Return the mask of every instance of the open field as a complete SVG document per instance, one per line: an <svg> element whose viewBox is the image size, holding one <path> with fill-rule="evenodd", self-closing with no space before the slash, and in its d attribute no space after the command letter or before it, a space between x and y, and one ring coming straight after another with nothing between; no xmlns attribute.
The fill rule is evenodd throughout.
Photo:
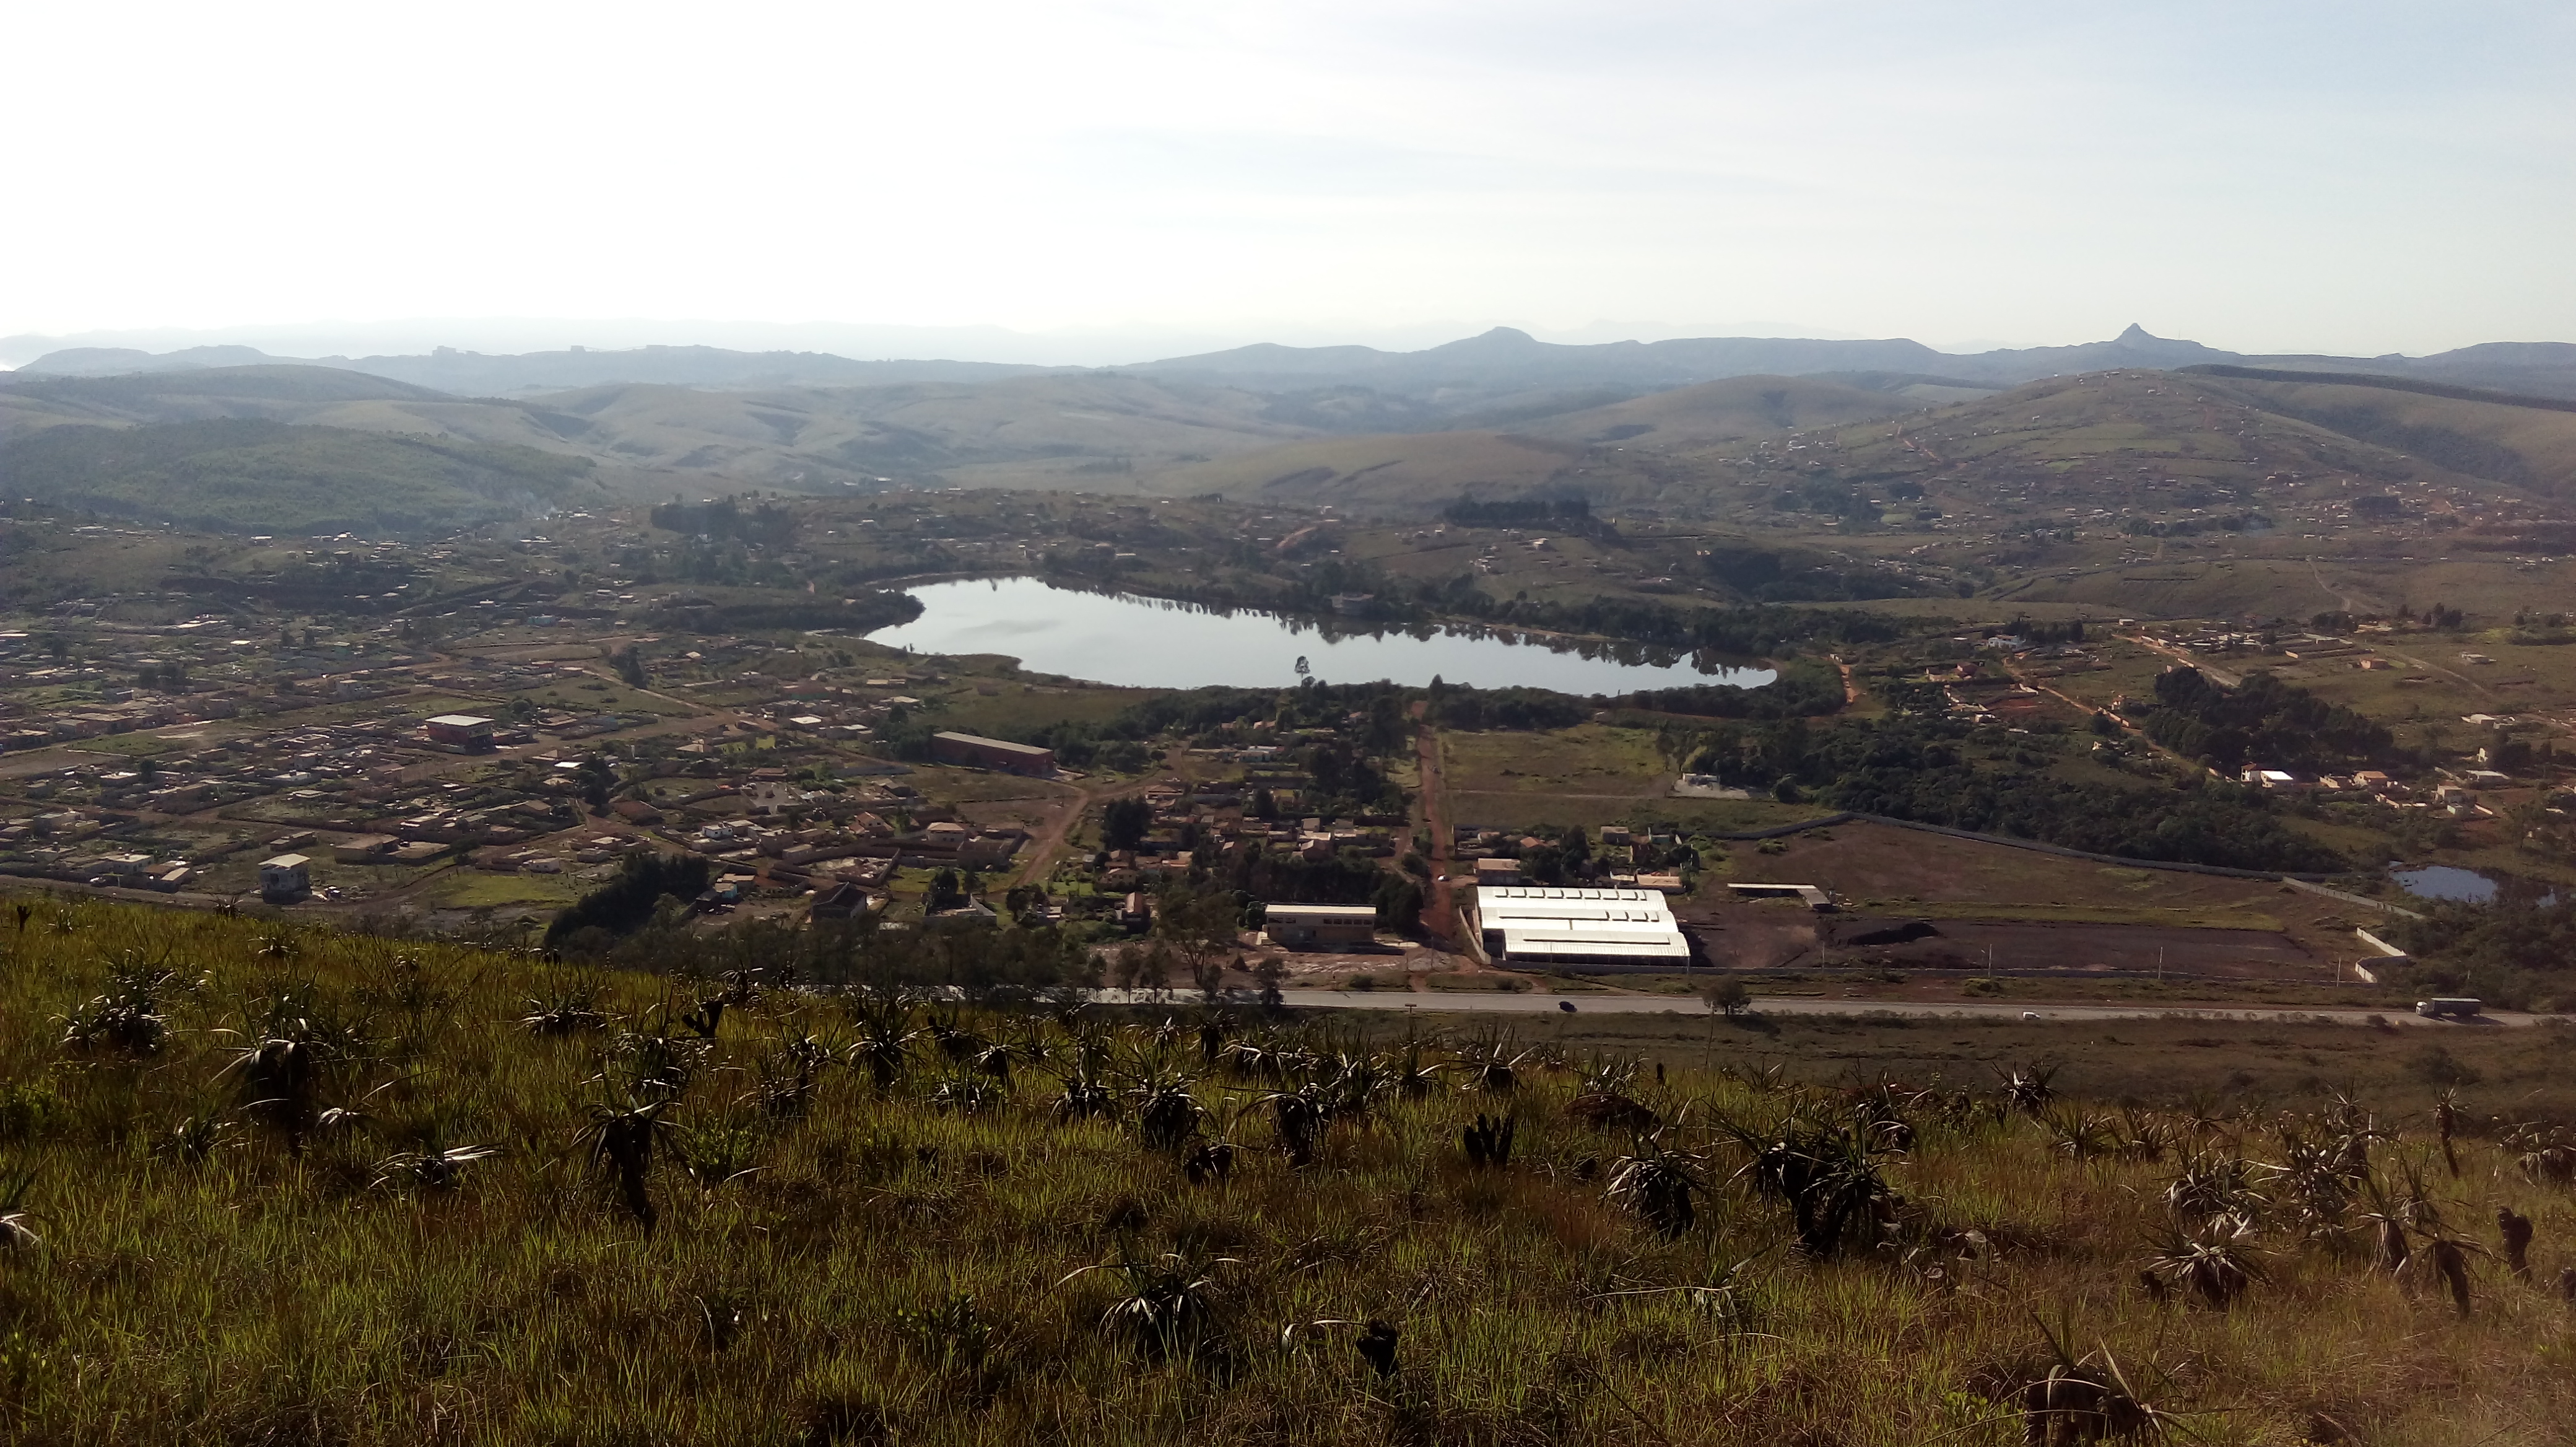
<svg viewBox="0 0 2576 1447"><path fill-rule="evenodd" d="M1565 1017L1514 1030L1472 1020L1408 1050L1396 1020L1174 1028L945 1009L936 1015L736 982L597 975L422 941L377 941L234 918L47 904L11 939L0 1010L0 1251L0 1420L14 1443L266 1441L788 1444L1104 1440L1132 1443L2011 1443L2025 1441L2024 1385L2069 1369L2207 1440L2521 1446L2562 1440L2576 1331L2562 1299L2488 1258L2498 1204L2530 1218L2539 1281L2576 1261L2576 1205L2524 1175L2487 1120L2566 1113L2562 1030L2387 1034L2356 1026L2132 1022L2075 1031L2010 1023ZM2374 1204L2395 1194L2413 1266L2377 1272ZM2463 1091L2453 1176L2426 1124L2443 1085ZM1472 1164L1461 1131L1509 1113L1508 1160ZM1846 1194L1830 1207L1803 1160ZM1930 1091L1869 1087L1899 1071Z"/></svg>

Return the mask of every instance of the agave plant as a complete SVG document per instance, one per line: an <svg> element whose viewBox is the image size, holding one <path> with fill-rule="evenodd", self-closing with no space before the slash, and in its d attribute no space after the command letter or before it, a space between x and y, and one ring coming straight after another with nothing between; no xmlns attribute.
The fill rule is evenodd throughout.
<svg viewBox="0 0 2576 1447"><path fill-rule="evenodd" d="M675 1099L685 1093L712 1052L712 1041L703 1036L675 1035L662 1025L643 1031L621 1030L610 1040L606 1067L596 1083L610 1084L621 1093L637 1097Z"/></svg>
<svg viewBox="0 0 2576 1447"><path fill-rule="evenodd" d="M2122 1143L2116 1127L2109 1117L2077 1109L2043 1114L2039 1117L2055 1151L2077 1162L2087 1162L2115 1153Z"/></svg>
<svg viewBox="0 0 2576 1447"><path fill-rule="evenodd" d="M1870 1236L1894 1217L1899 1201L1873 1156L1873 1143L1863 1131L1850 1124L1793 1114L1769 1129L1757 1132L1731 1123L1724 1127L1748 1152L1751 1158L1738 1174L1749 1174L1761 1195L1790 1204L1800 1253L1813 1258L1831 1257L1854 1234Z"/></svg>
<svg viewBox="0 0 2576 1447"><path fill-rule="evenodd" d="M930 1092L929 1102L934 1108L969 1115L981 1114L997 1107L1007 1098L1006 1087L991 1077L961 1067L943 1078Z"/></svg>
<svg viewBox="0 0 2576 1447"><path fill-rule="evenodd" d="M850 1065L867 1070L876 1091L881 1096L890 1090L910 1064L912 1046L923 1033L912 1028L910 1007L896 997L861 996L854 1005L859 1031L846 1053Z"/></svg>
<svg viewBox="0 0 2576 1447"><path fill-rule="evenodd" d="M1477 1041L1461 1054L1459 1068L1467 1079L1466 1089L1489 1094L1504 1095L1512 1093L1519 1083L1519 1071L1533 1058L1530 1051L1514 1051L1510 1037L1490 1035Z"/></svg>
<svg viewBox="0 0 2576 1447"><path fill-rule="evenodd" d="M1389 1085L1398 1098L1408 1101L1418 1101L1429 1097L1439 1090L1439 1078L1446 1066L1431 1056L1424 1042L1417 1038L1408 1036L1389 1062Z"/></svg>
<svg viewBox="0 0 2576 1447"><path fill-rule="evenodd" d="M665 1113L671 1101L667 1096L639 1102L630 1097L592 1105L589 1123L577 1140L592 1147L594 1158L614 1176L623 1205L650 1236L659 1216L649 1194L648 1179L656 1140L675 1129Z"/></svg>
<svg viewBox="0 0 2576 1447"><path fill-rule="evenodd" d="M1070 1059L1062 1061L1057 1068L1061 1091L1050 1111L1060 1123L1115 1115L1118 1105L1118 1095L1106 1076L1106 1044L1094 1038L1077 1038Z"/></svg>
<svg viewBox="0 0 2576 1447"><path fill-rule="evenodd" d="M831 1046L808 1034L782 1043L756 1057L756 1081L745 1099L768 1117L800 1118L810 1109L818 1091L820 1071L838 1054Z"/></svg>
<svg viewBox="0 0 2576 1447"><path fill-rule="evenodd" d="M2226 1215L2210 1218L2191 1231L2169 1226L2144 1270L2145 1276L2166 1290L2191 1295L2213 1309L2226 1310L2263 1276L2260 1254L2253 1244L2255 1232L2252 1223L2242 1216Z"/></svg>
<svg viewBox="0 0 2576 1447"><path fill-rule="evenodd" d="M2346 1249L2360 1178L2347 1174L2342 1167L2342 1153L2336 1147L2310 1139L2296 1130L2284 1129L2281 1138L2281 1163L2261 1167L2269 1176L2267 1193L2285 1207L2303 1240L2337 1250Z"/></svg>
<svg viewBox="0 0 2576 1447"><path fill-rule="evenodd" d="M1221 1184L1229 1179L1239 1153L1232 1143L1223 1141L1193 1143L1183 1157L1183 1174L1191 1185L1202 1185L1212 1181Z"/></svg>
<svg viewBox="0 0 2576 1447"><path fill-rule="evenodd" d="M2225 1216L2253 1219L2270 1206L2255 1185L2256 1164L2230 1152L2194 1150L2183 1158L2179 1172L2168 1182L2162 1197L2169 1214L2177 1223L2189 1224Z"/></svg>
<svg viewBox="0 0 2576 1447"><path fill-rule="evenodd" d="M1149 1149L1177 1153L1198 1129L1207 1114L1205 1108L1193 1093L1193 1081L1185 1074L1167 1070L1151 1070L1126 1091L1143 1141Z"/></svg>
<svg viewBox="0 0 2576 1447"><path fill-rule="evenodd" d="M1082 1267L1058 1281L1059 1287L1091 1272L1108 1271L1119 1277L1120 1293L1101 1316L1103 1329L1126 1339L1153 1360L1193 1355L1206 1346L1216 1330L1215 1273L1221 1267L1238 1263L1234 1257L1205 1258L1173 1252L1147 1260L1124 1254L1118 1261Z"/></svg>
<svg viewBox="0 0 2576 1447"><path fill-rule="evenodd" d="M110 988L58 1020L65 1027L61 1045L66 1052L84 1055L109 1054L135 1058L157 1054L167 1036L167 1021L159 1008L159 994L175 977L173 973L130 960L110 970Z"/></svg>
<svg viewBox="0 0 2576 1447"><path fill-rule="evenodd" d="M225 1072L238 1072L240 1093L246 1114L269 1123L284 1136L291 1156L300 1156L307 1136L315 1124L319 1093L327 1077L355 1058L360 1037L355 1029L341 1024L311 999L288 991L261 1003L261 1018L246 1031L224 1031L249 1041L235 1053Z"/></svg>
<svg viewBox="0 0 2576 1447"><path fill-rule="evenodd" d="M210 1104L198 1108L174 1123L151 1142L150 1150L154 1158L191 1166L203 1164L218 1151L236 1144L235 1124L217 1108Z"/></svg>
<svg viewBox="0 0 2576 1447"><path fill-rule="evenodd" d="M1694 1157L1665 1147L1659 1137L1650 1137L1612 1167L1607 1188L1609 1198L1644 1219L1669 1241L1687 1233L1697 1219L1694 1198L1705 1190Z"/></svg>
<svg viewBox="0 0 2576 1447"><path fill-rule="evenodd" d="M2010 1111L2037 1117L2054 1099L2053 1079L2061 1067L2032 1065L2015 1067L2003 1073L2003 1096Z"/></svg>
<svg viewBox="0 0 2576 1447"><path fill-rule="evenodd" d="M465 1167L500 1154L498 1146L437 1147L434 1142L421 1150L397 1153L377 1163L370 1189L434 1192L448 1190L458 1184Z"/></svg>
<svg viewBox="0 0 2576 1447"><path fill-rule="evenodd" d="M0 1173L0 1252L30 1251L42 1246L42 1240L29 1224L34 1218L34 1213L25 1208L25 1200L35 1180L33 1168L20 1168L14 1171Z"/></svg>
<svg viewBox="0 0 2576 1447"><path fill-rule="evenodd" d="M1294 1169L1302 1169L1314 1163L1318 1146L1333 1117L1332 1108L1324 1086L1310 1081L1293 1091L1279 1091L1263 1096L1258 1103L1272 1111L1274 1133L1280 1147Z"/></svg>
<svg viewBox="0 0 2576 1447"><path fill-rule="evenodd" d="M2174 1417L2147 1403L2108 1347L2100 1347L2078 1359L2055 1332L2047 1335L2055 1360L2043 1375L2020 1389L2026 1443L2033 1447L2073 1447L2083 1443L2107 1440L2155 1442L2180 1428Z"/></svg>
<svg viewBox="0 0 2576 1447"><path fill-rule="evenodd" d="M596 1007L599 992L594 988L583 988L564 993L549 1001L530 999L525 1002L528 1012L519 1019L523 1029L540 1037L558 1038L606 1028L607 1019Z"/></svg>
<svg viewBox="0 0 2576 1447"><path fill-rule="evenodd" d="M980 1376L1002 1342L1002 1329L985 1317L972 1293L954 1293L932 1307L896 1310L893 1324L934 1370L961 1372L969 1377Z"/></svg>

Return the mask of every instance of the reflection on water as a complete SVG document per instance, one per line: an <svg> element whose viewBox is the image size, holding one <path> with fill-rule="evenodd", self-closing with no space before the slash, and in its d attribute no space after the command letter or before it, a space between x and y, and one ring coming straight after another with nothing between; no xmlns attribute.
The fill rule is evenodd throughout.
<svg viewBox="0 0 2576 1447"><path fill-rule="evenodd" d="M1487 688L1530 686L1579 695L1615 695L1640 689L1723 683L1755 688L1773 680L1772 671L1700 662L1630 643L1555 650L1508 634L1420 625L1372 632L1242 610L1226 614L1166 600L1058 589L1034 578L944 582L910 590L925 608L918 619L868 634L872 641L921 653L1010 655L1031 671L1133 687L1292 686L1305 671L1321 681L1426 685L1433 678Z"/></svg>
<svg viewBox="0 0 2576 1447"><path fill-rule="evenodd" d="M2392 876L2406 891L2421 898L2482 904L2494 902L2501 888L2496 881L2474 871L2448 865L2432 865L2409 870L2395 871Z"/></svg>

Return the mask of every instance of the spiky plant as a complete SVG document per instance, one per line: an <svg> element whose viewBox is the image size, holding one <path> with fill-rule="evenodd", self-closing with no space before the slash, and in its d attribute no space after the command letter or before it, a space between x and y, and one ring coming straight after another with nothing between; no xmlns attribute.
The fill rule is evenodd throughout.
<svg viewBox="0 0 2576 1447"><path fill-rule="evenodd" d="M12 1171L0 1171L0 1252L32 1251L42 1245L42 1240L32 1227L34 1213L26 1208L25 1202L36 1177L34 1169L21 1167Z"/></svg>
<svg viewBox="0 0 2576 1447"><path fill-rule="evenodd" d="M159 994L175 977L174 973L131 959L110 969L108 992L98 995L57 1020L65 1028L61 1043L65 1052L80 1055L114 1055L137 1059L159 1053L167 1035L167 1020L160 1011Z"/></svg>
<svg viewBox="0 0 2576 1447"><path fill-rule="evenodd" d="M155 1159L191 1166L202 1165L217 1152L235 1144L237 1133L234 1123L215 1105L205 1104L185 1115L151 1141L150 1151Z"/></svg>
<svg viewBox="0 0 2576 1447"><path fill-rule="evenodd" d="M1112 1272L1119 1280L1119 1293L1101 1315L1102 1329L1127 1340L1152 1360L1196 1355L1208 1346L1216 1331L1216 1270L1239 1263L1233 1258L1169 1252L1148 1260L1128 1255L1116 1261L1080 1268L1058 1281L1060 1287L1092 1272Z"/></svg>
<svg viewBox="0 0 2576 1447"><path fill-rule="evenodd" d="M1303 1169L1314 1162L1318 1146L1332 1119L1332 1109L1324 1086L1311 1081L1292 1091L1271 1092L1257 1103L1271 1111L1276 1141L1294 1169Z"/></svg>
<svg viewBox="0 0 2576 1447"><path fill-rule="evenodd" d="M745 1099L763 1114L776 1119L800 1118L810 1110L819 1090L821 1070L838 1054L831 1046L809 1034L782 1042L755 1058L755 1083Z"/></svg>
<svg viewBox="0 0 2576 1447"><path fill-rule="evenodd" d="M711 1055L713 1042L702 1036L672 1034L665 1024L658 1023L645 1030L620 1030L610 1041L606 1067L597 1081L623 1094L643 1098L675 1099L685 1094Z"/></svg>
<svg viewBox="0 0 2576 1447"><path fill-rule="evenodd" d="M2046 1112L2039 1119L2049 1136L2052 1149L2076 1162L2088 1162L2116 1153L2122 1141L2110 1117L2079 1109Z"/></svg>
<svg viewBox="0 0 2576 1447"><path fill-rule="evenodd" d="M1881 1228L1893 1220L1900 1201L1874 1158L1873 1141L1854 1123L1794 1113L1766 1129L1755 1130L1730 1122L1721 1127L1747 1151L1749 1159L1738 1175L1749 1175L1761 1195L1790 1205L1799 1251L1818 1260L1835 1254L1853 1235L1873 1239Z"/></svg>
<svg viewBox="0 0 2576 1447"><path fill-rule="evenodd" d="M2072 1447L2105 1440L2154 1443L2180 1428L2173 1417L2146 1402L2107 1345L2077 1358L2056 1333L2047 1334L2054 1360L2044 1374L2019 1391L2027 1447Z"/></svg>
<svg viewBox="0 0 2576 1447"><path fill-rule="evenodd" d="M898 1309L893 1315L896 1329L933 1370L980 1378L1003 1341L1003 1330L984 1315L972 1293L957 1292L929 1307Z"/></svg>
<svg viewBox="0 0 2576 1447"><path fill-rule="evenodd" d="M1065 1122L1112 1116L1118 1109L1118 1095L1107 1075L1106 1043L1086 1036L1076 1040L1068 1059L1061 1060L1056 1067L1061 1090L1050 1108L1055 1120Z"/></svg>
<svg viewBox="0 0 2576 1447"><path fill-rule="evenodd" d="M649 1236L655 1228L659 1213L649 1195L649 1176L656 1140L675 1129L665 1113L671 1099L667 1096L639 1102L631 1097L600 1102L591 1106L589 1122L577 1142L590 1146L595 1160L613 1175L623 1206Z"/></svg>
<svg viewBox="0 0 2576 1447"><path fill-rule="evenodd" d="M967 1115L983 1114L1001 1105L1007 1098L1007 1089L994 1078L966 1068L957 1068L938 1082L929 1093L928 1101L936 1109Z"/></svg>
<svg viewBox="0 0 2576 1447"><path fill-rule="evenodd" d="M1446 1066L1431 1055L1426 1043L1417 1037L1409 1035L1397 1048L1389 1063L1389 1083L1395 1095L1401 1100L1416 1101L1428 1098L1439 1090L1439 1078Z"/></svg>
<svg viewBox="0 0 2576 1447"><path fill-rule="evenodd" d="M2159 1162L2179 1148L2180 1133L2171 1123L2154 1113L2127 1106L2122 1113L2122 1138L2117 1151L2123 1159L2151 1164Z"/></svg>
<svg viewBox="0 0 2576 1447"><path fill-rule="evenodd" d="M866 1070L878 1095L887 1094L909 1066L912 1047L922 1034L912 1027L910 1007L898 997L869 995L854 998L857 1033L846 1053L850 1065Z"/></svg>
<svg viewBox="0 0 2576 1447"><path fill-rule="evenodd" d="M607 1018L596 1007L599 992L594 986L563 992L548 1002L530 998L525 1002L528 1012L520 1018L520 1025L530 1034L542 1037L557 1038L606 1028Z"/></svg>
<svg viewBox="0 0 2576 1447"><path fill-rule="evenodd" d="M338 1021L313 996L288 991L256 1004L259 1018L246 1029L221 1032L247 1040L224 1070L236 1074L245 1114L270 1124L284 1137L291 1156L299 1156L316 1121L319 1094L327 1078L355 1060L361 1037L359 1030Z"/></svg>
<svg viewBox="0 0 2576 1447"><path fill-rule="evenodd" d="M1658 1137L1649 1137L1612 1167L1607 1186L1608 1198L1644 1219L1669 1241L1685 1236L1697 1220L1694 1198L1705 1190L1695 1157L1667 1148Z"/></svg>
<svg viewBox="0 0 2576 1447"><path fill-rule="evenodd" d="M2527 1284L2533 1279L2528 1259L2528 1252L2535 1233L2534 1225L2530 1218L2514 1211L2508 1205L2498 1205L2496 1216L2501 1245L2508 1269L2516 1279Z"/></svg>
<svg viewBox="0 0 2576 1447"><path fill-rule="evenodd" d="M1186 1074L1170 1070L1149 1070L1125 1092L1142 1139L1147 1148L1165 1152L1178 1152L1197 1131L1206 1115L1206 1109L1193 1093L1193 1080Z"/></svg>
<svg viewBox="0 0 2576 1447"><path fill-rule="evenodd" d="M1471 1166L1480 1169L1508 1169L1517 1128L1517 1118L1509 1113L1494 1120L1479 1112L1473 1123L1462 1130L1462 1144Z"/></svg>
<svg viewBox="0 0 2576 1447"><path fill-rule="evenodd" d="M2240 1216L2217 1216L2204 1221L2190 1231L2168 1226L2143 1273L2167 1290L2194 1297L2210 1308L2224 1311L2264 1276L2252 1222Z"/></svg>
<svg viewBox="0 0 2576 1447"><path fill-rule="evenodd" d="M2256 1186L2257 1164L2231 1152L2192 1150L2184 1156L2177 1174L2168 1181L2162 1197L2171 1220L2185 1227L2225 1215L2255 1220L2270 1205Z"/></svg>
<svg viewBox="0 0 2576 1447"><path fill-rule="evenodd" d="M1512 1041L1508 1035L1488 1035L1470 1045L1460 1056L1458 1067L1466 1079L1465 1089L1496 1095L1508 1095L1517 1088L1521 1068L1531 1060L1532 1051L1514 1051Z"/></svg>
<svg viewBox="0 0 2576 1447"><path fill-rule="evenodd" d="M2028 1065L2014 1067L2002 1073L2004 1100L2009 1110L2028 1116L2038 1116L2054 1099L2053 1079L2062 1067L2054 1065Z"/></svg>
<svg viewBox="0 0 2576 1447"><path fill-rule="evenodd" d="M1233 1144L1223 1141L1207 1142L1203 1141L1192 1144L1184 1155L1182 1165L1185 1179L1192 1185L1201 1185L1213 1182L1221 1184L1228 1180L1236 1162L1237 1150Z"/></svg>
<svg viewBox="0 0 2576 1447"><path fill-rule="evenodd" d="M498 1146L466 1146L440 1147L433 1142L420 1150L397 1153L377 1163L370 1189L406 1192L441 1192L457 1186L466 1166L501 1154Z"/></svg>

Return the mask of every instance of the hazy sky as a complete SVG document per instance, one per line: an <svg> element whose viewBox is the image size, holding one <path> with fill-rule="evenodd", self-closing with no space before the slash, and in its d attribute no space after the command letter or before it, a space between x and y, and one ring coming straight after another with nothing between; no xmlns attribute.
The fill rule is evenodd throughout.
<svg viewBox="0 0 2576 1447"><path fill-rule="evenodd" d="M10 159L0 169L0 333L405 318L720 318L1354 339L1510 322L1538 331L1665 335L1754 322L1816 333L2035 344L2101 339L2128 323L2246 351L2424 352L2486 339L2576 341L2576 4L2546 3L1762 4L1368 1L725 4L8 3Z"/></svg>

